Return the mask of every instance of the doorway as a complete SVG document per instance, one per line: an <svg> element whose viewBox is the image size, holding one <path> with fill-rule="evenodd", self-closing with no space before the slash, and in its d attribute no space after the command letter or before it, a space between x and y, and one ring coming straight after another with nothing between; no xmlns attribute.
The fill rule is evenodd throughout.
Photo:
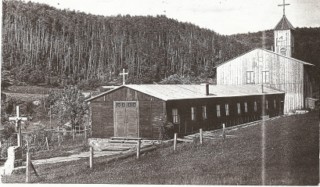
<svg viewBox="0 0 320 187"><path fill-rule="evenodd" d="M119 137L131 137L135 138L139 137L139 123L138 106L138 102L136 101L114 101L114 136Z"/></svg>

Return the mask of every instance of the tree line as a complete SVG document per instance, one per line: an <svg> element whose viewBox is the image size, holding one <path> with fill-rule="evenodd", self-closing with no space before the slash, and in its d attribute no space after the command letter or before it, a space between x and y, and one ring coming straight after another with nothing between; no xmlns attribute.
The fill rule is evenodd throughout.
<svg viewBox="0 0 320 187"><path fill-rule="evenodd" d="M73 84L94 84L101 83L106 84L121 83L119 73L124 67L129 72L128 83L149 83L158 82L171 75L176 74L182 77L196 77L211 78L215 77L214 66L247 51L249 47L230 37L218 34L210 30L200 28L192 24L184 23L162 16L153 17L122 15L111 17L100 16L67 10L59 10L47 5L37 3L5 0L3 4L3 33L2 37L3 49L3 66L5 70L10 70L16 80L30 84L42 83L55 86Z"/></svg>

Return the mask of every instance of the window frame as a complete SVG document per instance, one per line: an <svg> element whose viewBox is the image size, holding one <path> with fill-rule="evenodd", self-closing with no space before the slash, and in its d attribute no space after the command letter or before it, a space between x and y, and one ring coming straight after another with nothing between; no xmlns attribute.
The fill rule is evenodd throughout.
<svg viewBox="0 0 320 187"><path fill-rule="evenodd" d="M204 104L204 106L202 106L202 119L204 120L208 119L207 112L207 108Z"/></svg>
<svg viewBox="0 0 320 187"><path fill-rule="evenodd" d="M246 74L246 84L255 84L255 72L253 71L247 71Z"/></svg>
<svg viewBox="0 0 320 187"><path fill-rule="evenodd" d="M254 101L254 112L257 112L257 101Z"/></svg>
<svg viewBox="0 0 320 187"><path fill-rule="evenodd" d="M246 102L244 102L245 112L246 114L248 111L248 103Z"/></svg>
<svg viewBox="0 0 320 187"><path fill-rule="evenodd" d="M225 104L225 110L226 116L229 116L230 115L229 104L227 104L229 103Z"/></svg>
<svg viewBox="0 0 320 187"><path fill-rule="evenodd" d="M271 83L270 82L270 72L268 71L262 71L262 83L267 84Z"/></svg>
<svg viewBox="0 0 320 187"><path fill-rule="evenodd" d="M216 113L217 117L221 117L221 106L220 105L216 105Z"/></svg>
<svg viewBox="0 0 320 187"><path fill-rule="evenodd" d="M239 116L241 113L241 104L239 103L237 103L237 112Z"/></svg>
<svg viewBox="0 0 320 187"><path fill-rule="evenodd" d="M179 113L177 108L172 108L172 122L175 124L180 124L180 118ZM175 111L177 112L174 112Z"/></svg>
<svg viewBox="0 0 320 187"><path fill-rule="evenodd" d="M266 107L265 105L267 111L269 108L269 101L267 99L265 103Z"/></svg>
<svg viewBox="0 0 320 187"><path fill-rule="evenodd" d="M196 107L191 107L191 120L194 121L196 120Z"/></svg>

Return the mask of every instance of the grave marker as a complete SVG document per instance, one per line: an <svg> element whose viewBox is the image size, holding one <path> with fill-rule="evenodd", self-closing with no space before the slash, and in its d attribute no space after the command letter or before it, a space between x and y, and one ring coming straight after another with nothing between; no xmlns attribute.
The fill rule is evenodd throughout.
<svg viewBox="0 0 320 187"><path fill-rule="evenodd" d="M16 116L14 117L9 117L9 121L15 121L15 125L17 133L17 141L18 141L17 143L18 147L21 147L22 142L21 131L21 121L27 121L27 118L25 117L20 117L19 112L19 106L16 106Z"/></svg>

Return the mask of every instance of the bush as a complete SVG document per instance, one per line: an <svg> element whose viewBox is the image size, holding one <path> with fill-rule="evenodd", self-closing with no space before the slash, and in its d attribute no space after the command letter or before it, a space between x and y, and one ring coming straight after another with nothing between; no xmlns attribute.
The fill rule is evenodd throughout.
<svg viewBox="0 0 320 187"><path fill-rule="evenodd" d="M166 121L162 123L164 124L160 127L160 139L164 140L173 138L174 134L174 127L173 123L169 122L170 121Z"/></svg>

